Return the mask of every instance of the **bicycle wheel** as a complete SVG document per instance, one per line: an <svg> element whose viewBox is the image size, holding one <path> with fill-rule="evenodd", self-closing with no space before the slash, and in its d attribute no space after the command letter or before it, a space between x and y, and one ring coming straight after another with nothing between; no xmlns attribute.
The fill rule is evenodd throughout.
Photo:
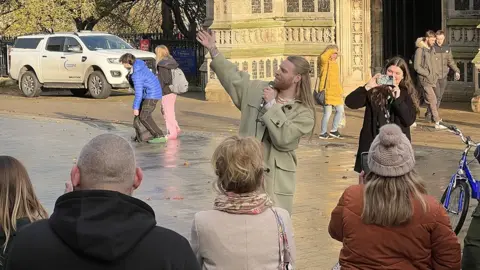
<svg viewBox="0 0 480 270"><path fill-rule="evenodd" d="M450 223L454 232L458 235L463 225L467 214L469 209L470 194L470 190L468 185L466 181L462 180L457 180L455 188L452 189L449 195L449 203L447 207L446 206L446 211L450 219ZM448 187L447 187L441 199L441 203L443 204L446 198L448 190Z"/></svg>

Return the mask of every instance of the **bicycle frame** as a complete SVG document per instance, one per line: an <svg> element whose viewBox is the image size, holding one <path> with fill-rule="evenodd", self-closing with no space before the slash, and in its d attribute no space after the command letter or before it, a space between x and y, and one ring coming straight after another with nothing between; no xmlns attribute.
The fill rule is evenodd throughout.
<svg viewBox="0 0 480 270"><path fill-rule="evenodd" d="M443 204L444 208L448 208L450 198L451 190L456 187L456 182L460 179L464 180L466 179L471 189L471 197L478 200L480 199L480 193L479 184L473 177L469 169L467 157L470 150L474 145L469 143L467 140L467 145L461 157L459 167L456 173L452 177L449 184L448 188L447 195ZM459 211L461 212L463 208L462 201L463 203L463 198L464 194L462 192L459 202Z"/></svg>

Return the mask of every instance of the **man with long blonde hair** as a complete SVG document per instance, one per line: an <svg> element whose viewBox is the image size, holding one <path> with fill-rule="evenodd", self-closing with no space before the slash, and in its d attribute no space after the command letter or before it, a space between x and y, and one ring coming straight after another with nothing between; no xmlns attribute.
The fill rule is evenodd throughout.
<svg viewBox="0 0 480 270"><path fill-rule="evenodd" d="M298 147L300 139L305 135L313 133L315 122L315 107L310 80L310 66L307 60L299 56L289 56L281 63L279 68L275 73L275 80L271 82L256 80L251 80L248 74L242 71L238 71L236 66L220 54L215 44L215 37L202 29L197 35L197 39L203 46L207 48L213 59L211 67L216 74L220 82L230 96L234 104L241 112L241 121L239 131L240 136L253 136L263 142L265 154L266 171L266 191L272 198L276 206L283 208L292 213L293 199L295 191L295 175L297 163L295 151Z"/></svg>

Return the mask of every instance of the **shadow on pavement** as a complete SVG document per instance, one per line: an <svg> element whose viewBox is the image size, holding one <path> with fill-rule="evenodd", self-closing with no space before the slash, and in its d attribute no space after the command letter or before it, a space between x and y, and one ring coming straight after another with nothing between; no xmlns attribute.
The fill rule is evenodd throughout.
<svg viewBox="0 0 480 270"><path fill-rule="evenodd" d="M114 124L110 121L101 120L99 119L74 115L57 112L55 114L62 118L76 121L87 124L88 125L94 128L99 128L97 129L112 131L118 129L114 126L117 125L122 125L126 127L132 127L132 124L129 124L121 122L114 122Z"/></svg>

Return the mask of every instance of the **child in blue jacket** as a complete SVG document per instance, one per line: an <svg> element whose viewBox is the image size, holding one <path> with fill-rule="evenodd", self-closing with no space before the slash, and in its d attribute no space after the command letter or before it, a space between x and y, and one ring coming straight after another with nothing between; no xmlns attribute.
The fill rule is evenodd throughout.
<svg viewBox="0 0 480 270"><path fill-rule="evenodd" d="M162 131L157 125L152 117L152 114L156 107L157 103L162 97L162 89L156 75L151 72L147 67L144 61L136 59L134 55L127 53L120 57L119 62L122 63L125 68L131 71L131 79L132 79L135 91L135 96L133 104L133 108L134 120L133 124L136 132L136 141L141 142L143 141L142 137L141 126L142 125L150 132L153 138L148 141L150 143L161 143L167 140Z"/></svg>

